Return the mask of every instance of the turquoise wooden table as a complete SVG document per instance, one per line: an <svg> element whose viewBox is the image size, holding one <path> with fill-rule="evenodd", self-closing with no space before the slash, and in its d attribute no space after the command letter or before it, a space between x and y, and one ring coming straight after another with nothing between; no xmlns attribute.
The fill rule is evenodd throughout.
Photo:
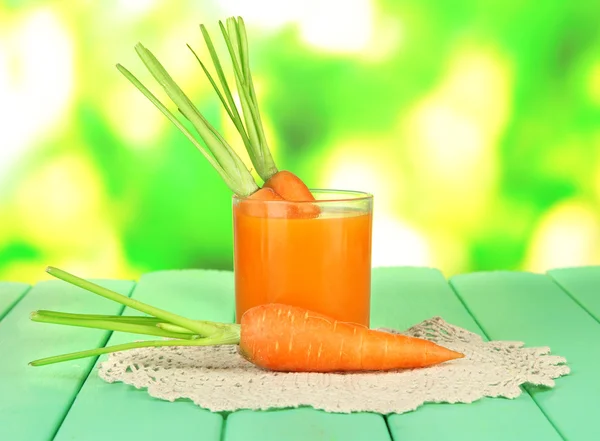
<svg viewBox="0 0 600 441"><path fill-rule="evenodd" d="M0 441L71 440L159 440L236 441L333 440L356 441L502 440L585 441L600 440L600 266L552 270L545 274L510 272L488 272L462 275L446 280L439 271L427 268L378 268L373 273L372 325L403 329L438 314L447 321L492 339L525 341L527 346L550 346L555 354L566 356L572 373L558 380L555 389L526 387L518 399L484 399L472 404L427 404L413 412L399 415L381 415L368 413L330 414L308 408L271 411L240 411L227 414L212 413L185 401L167 402L149 397L146 392L123 384L108 384L99 379L94 368L98 359L85 359L39 368L28 367L27 363L35 358L149 337L97 330L34 323L28 320L29 312L40 309L107 314L132 313L107 300L88 294L59 280L43 281L31 287L24 284L4 282L0 284ZM184 315L219 321L232 321L234 317L233 276L230 272L188 270L159 272L143 275L137 284L129 281L95 280L100 284L132 297Z"/></svg>

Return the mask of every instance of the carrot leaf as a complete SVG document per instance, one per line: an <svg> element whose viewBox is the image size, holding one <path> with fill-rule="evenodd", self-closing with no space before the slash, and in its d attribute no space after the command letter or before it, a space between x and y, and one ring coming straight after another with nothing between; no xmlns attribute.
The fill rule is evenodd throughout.
<svg viewBox="0 0 600 441"><path fill-rule="evenodd" d="M257 102L253 99L254 89L250 72L246 32L241 17L237 18L231 17L226 20L227 27L219 20L219 25L230 56L239 97L250 142L250 146L246 146L253 165L261 178L266 181L278 171L273 160L267 144ZM239 27L238 22L242 23Z"/></svg>
<svg viewBox="0 0 600 441"><path fill-rule="evenodd" d="M39 314L46 317L63 318L73 318L89 320L107 320L127 323L153 326L159 323L161 320L155 317L145 316L129 316L111 315L89 314L79 314L45 310L39 310L34 312L34 314Z"/></svg>
<svg viewBox="0 0 600 441"><path fill-rule="evenodd" d="M32 361L29 365L38 366L66 361L108 353L144 347L177 346L198 346L239 344L241 328L239 324L192 320L169 312L130 298L54 267L48 267L46 272L66 282L141 312L152 315L148 317L99 315L91 314L76 314L44 310L36 311L31 314L32 321L72 326L85 327L159 336L172 340L134 342L130 343L60 355Z"/></svg>
<svg viewBox="0 0 600 441"><path fill-rule="evenodd" d="M174 338L191 339L200 337L194 334L174 332L159 328L155 325L137 324L123 321L108 319L90 319L78 317L78 314L72 314L76 317L70 317L68 313L60 313L61 317L54 313L46 314L41 311L31 313L30 317L32 321L46 323L108 330L140 334L159 336L167 338Z"/></svg>
<svg viewBox="0 0 600 441"><path fill-rule="evenodd" d="M250 68L248 43L245 25L242 18L238 16L237 23L238 42L241 56L242 68L251 104L253 105L256 121L256 126L260 142L261 157L263 158L265 170L262 177L267 180L278 171L272 158L267 142L256 96Z"/></svg>
<svg viewBox="0 0 600 441"><path fill-rule="evenodd" d="M189 330L173 324L162 322L160 322L156 324L157 327L165 330L168 331L184 334L193 334L193 332Z"/></svg>

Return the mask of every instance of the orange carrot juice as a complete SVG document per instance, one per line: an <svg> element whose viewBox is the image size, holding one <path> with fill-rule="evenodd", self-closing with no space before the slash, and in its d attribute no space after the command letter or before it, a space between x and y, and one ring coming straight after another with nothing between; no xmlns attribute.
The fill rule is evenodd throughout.
<svg viewBox="0 0 600 441"><path fill-rule="evenodd" d="M372 196L364 193L316 191L312 191L318 201L312 203L293 203L282 201L264 201L234 200L234 259L236 306L236 318L238 322L245 311L257 305L275 302L298 306L331 316L339 320L369 325L370 307L372 208ZM298 215L299 211L303 213L312 212L311 216ZM315 205L320 214L314 216Z"/></svg>

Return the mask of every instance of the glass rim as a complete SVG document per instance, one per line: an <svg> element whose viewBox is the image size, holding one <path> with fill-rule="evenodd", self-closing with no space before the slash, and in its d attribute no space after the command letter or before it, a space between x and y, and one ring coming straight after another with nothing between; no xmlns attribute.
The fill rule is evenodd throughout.
<svg viewBox="0 0 600 441"><path fill-rule="evenodd" d="M317 204L328 203L351 202L357 202L371 200L373 199L373 194L366 192L354 190L324 189L318 188L312 189L308 189L313 193L322 193L346 195L346 197L322 199L317 199L313 201L298 201L300 202L283 200L254 200L240 197L234 194L232 197L233 200L242 201L249 203L272 204L287 204L291 203L296 204Z"/></svg>

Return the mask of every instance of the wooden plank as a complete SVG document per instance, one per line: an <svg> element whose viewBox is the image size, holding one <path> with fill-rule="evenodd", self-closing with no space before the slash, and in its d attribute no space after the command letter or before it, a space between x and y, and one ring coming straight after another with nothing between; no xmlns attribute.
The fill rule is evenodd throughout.
<svg viewBox="0 0 600 441"><path fill-rule="evenodd" d="M547 274L567 292L587 311L600 323L600 266L587 266L589 267L570 268L566 268L551 270Z"/></svg>
<svg viewBox="0 0 600 441"><path fill-rule="evenodd" d="M95 368L88 377L54 441L79 440L94 441L142 439L146 440L193 439L197 441L216 441L220 439L223 417L200 408L189 401L168 402L150 397L145 390L137 390L131 386L118 383L109 384L100 379ZM234 316L233 278L231 272L217 271L188 270L150 273L142 276L131 297L164 309L193 318L225 322L233 322ZM136 340L157 338L123 333L114 333L107 344L112 345ZM133 315L138 313L127 308L124 314ZM106 359L105 355L100 357L99 362Z"/></svg>
<svg viewBox="0 0 600 441"><path fill-rule="evenodd" d="M0 365L0 440L33 441L51 439L59 426L94 363L93 359L81 360L73 363L34 367L28 366L28 362L38 358L85 349L103 346L111 332L92 329L83 329L30 322L29 315L33 310L46 309L84 313L118 314L122 307L58 280L43 281L34 286L0 323L0 354L4 354ZM133 285L131 282L97 281L102 285L128 295Z"/></svg>
<svg viewBox="0 0 600 441"><path fill-rule="evenodd" d="M403 441L417 440L422 441L454 440L467 441L474 440L499 441L523 439L533 440L560 441L561 438L528 394L526 393L513 400L486 398L470 404L426 404L413 412L388 416L387 421L394 440ZM433 316L439 316L448 322L462 327L485 337L481 330L457 298L441 273L435 269L421 268L380 268L373 271L372 326L405 329Z"/></svg>
<svg viewBox="0 0 600 441"><path fill-rule="evenodd" d="M21 283L7 282L0 282L0 320L2 320L5 316L24 295L30 289L29 285Z"/></svg>
<svg viewBox="0 0 600 441"><path fill-rule="evenodd" d="M389 435L385 422L380 415L367 413L345 414L333 414L317 411L311 408L300 408L271 411L240 411L232 413L227 418L224 441L236 441L240 440L249 441L255 440L266 441L327 441L332 440L355 441L367 441L390 440Z"/></svg>
<svg viewBox="0 0 600 441"><path fill-rule="evenodd" d="M565 356L571 368L571 375L558 379L554 389L528 388L535 400L565 439L572 441L600 439L600 426L597 421L600 410L597 399L600 394L600 378L597 373L600 362L600 325L553 281L547 275L515 272L485 272L458 276L451 279L452 285L489 337L494 339L524 341L527 346L549 346L554 354Z"/></svg>

